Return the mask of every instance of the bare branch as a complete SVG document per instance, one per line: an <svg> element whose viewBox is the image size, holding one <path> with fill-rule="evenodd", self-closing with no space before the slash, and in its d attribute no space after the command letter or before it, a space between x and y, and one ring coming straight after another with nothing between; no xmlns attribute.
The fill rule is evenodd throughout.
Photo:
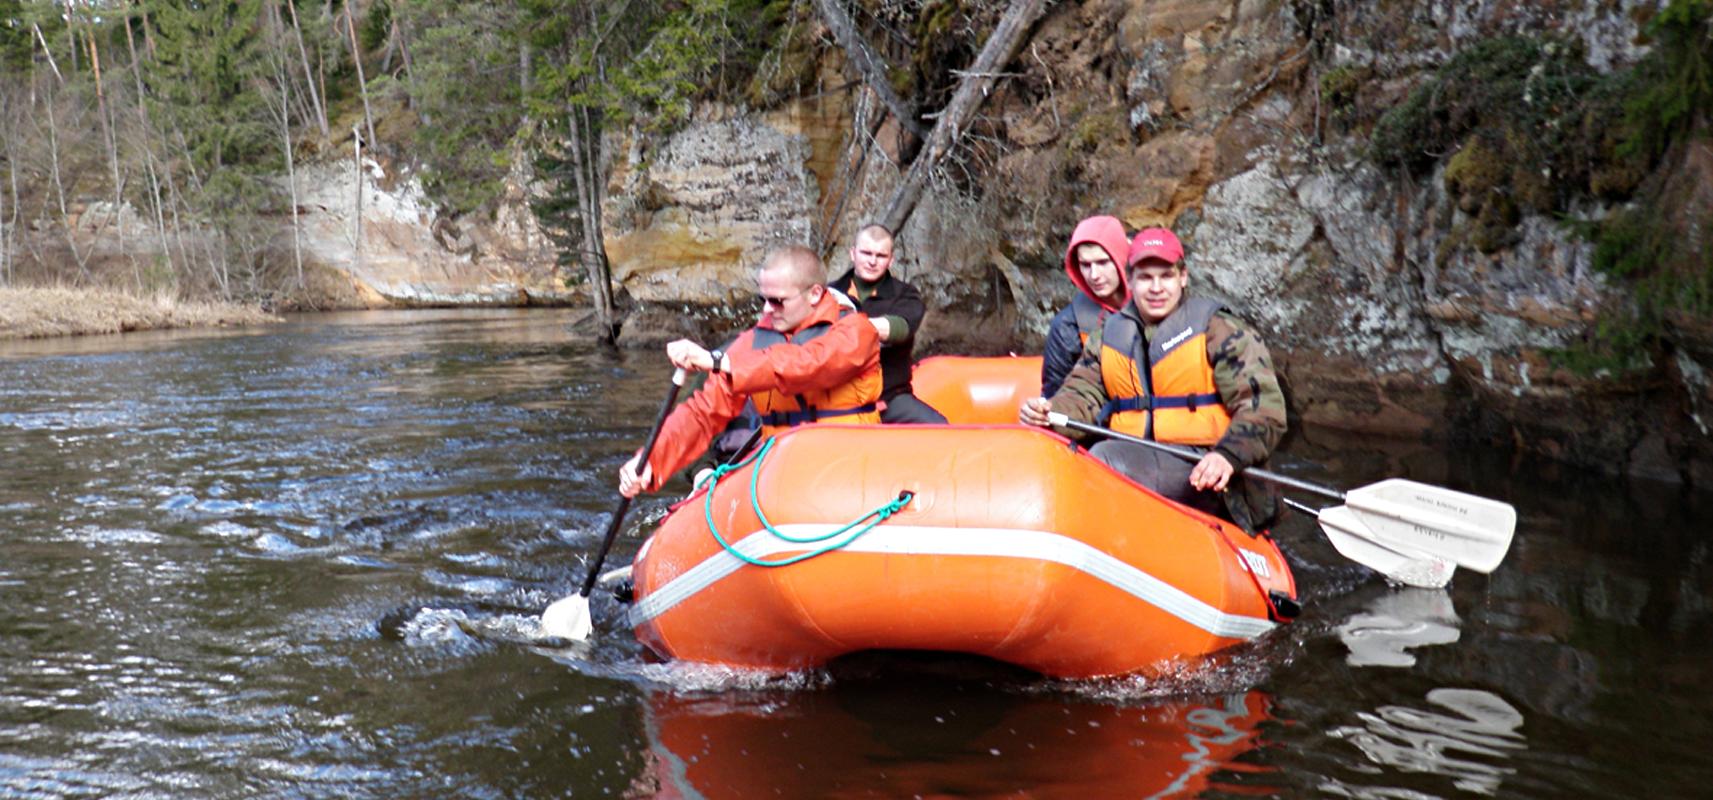
<svg viewBox="0 0 1713 800"><path fill-rule="evenodd" d="M832 32L867 83L905 129L920 140L926 138L927 132L917 119L911 107L898 97L887 79L889 68L882 57L872 49L857 29L839 0L816 0L816 4Z"/></svg>

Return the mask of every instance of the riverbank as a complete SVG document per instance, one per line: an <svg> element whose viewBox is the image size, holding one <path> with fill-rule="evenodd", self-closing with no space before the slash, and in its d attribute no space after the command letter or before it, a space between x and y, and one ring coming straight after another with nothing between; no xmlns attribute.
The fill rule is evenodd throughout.
<svg viewBox="0 0 1713 800"><path fill-rule="evenodd" d="M162 296L144 298L110 289L56 288L0 288L0 339L33 338L74 335L105 334L154 329L196 327L226 327L279 322L281 318L256 306L219 302L190 302Z"/></svg>

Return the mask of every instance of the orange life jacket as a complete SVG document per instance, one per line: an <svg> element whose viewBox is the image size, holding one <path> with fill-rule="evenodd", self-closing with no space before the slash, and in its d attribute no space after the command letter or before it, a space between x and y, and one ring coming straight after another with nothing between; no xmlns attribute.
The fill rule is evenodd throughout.
<svg viewBox="0 0 1713 800"><path fill-rule="evenodd" d="M773 389L752 395L750 399L762 427L762 436L768 437L801 423L854 424L880 424L878 403L883 385L881 369L878 364L854 379L834 388L787 395ZM757 350L785 343L804 345L824 334L831 326L832 322L820 322L790 334L757 327L750 332L750 347ZM838 315L841 319L855 312L842 306Z"/></svg>
<svg viewBox="0 0 1713 800"><path fill-rule="evenodd" d="M1169 443L1210 446L1220 441L1232 420L1218 393L1207 353L1208 323L1222 305L1206 298L1188 298L1159 326L1151 340L1144 336L1142 324L1131 308L1109 317L1103 327L1100 353L1103 382L1108 401L1102 411L1108 427L1121 432Z"/></svg>

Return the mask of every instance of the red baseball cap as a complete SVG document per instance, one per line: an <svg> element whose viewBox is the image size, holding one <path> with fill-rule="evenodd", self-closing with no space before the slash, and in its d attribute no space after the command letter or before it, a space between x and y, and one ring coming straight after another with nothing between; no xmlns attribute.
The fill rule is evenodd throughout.
<svg viewBox="0 0 1713 800"><path fill-rule="evenodd" d="M1147 228L1137 233L1131 243L1127 267L1133 267L1143 260L1156 259L1175 265L1183 259L1183 248L1180 241L1172 231L1162 228Z"/></svg>

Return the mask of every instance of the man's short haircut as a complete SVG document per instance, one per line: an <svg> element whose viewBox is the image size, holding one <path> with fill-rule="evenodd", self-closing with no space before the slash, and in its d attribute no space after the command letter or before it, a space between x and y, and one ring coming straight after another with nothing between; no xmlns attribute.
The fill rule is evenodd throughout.
<svg viewBox="0 0 1713 800"><path fill-rule="evenodd" d="M857 232L856 236L859 240L866 235L871 239L882 239L895 244L895 234L887 227L881 223L871 222L861 227Z"/></svg>
<svg viewBox="0 0 1713 800"><path fill-rule="evenodd" d="M791 277L795 286L801 290L826 282L825 268L816 253L805 246L797 245L788 245L772 250L764 261L762 270L785 270Z"/></svg>

